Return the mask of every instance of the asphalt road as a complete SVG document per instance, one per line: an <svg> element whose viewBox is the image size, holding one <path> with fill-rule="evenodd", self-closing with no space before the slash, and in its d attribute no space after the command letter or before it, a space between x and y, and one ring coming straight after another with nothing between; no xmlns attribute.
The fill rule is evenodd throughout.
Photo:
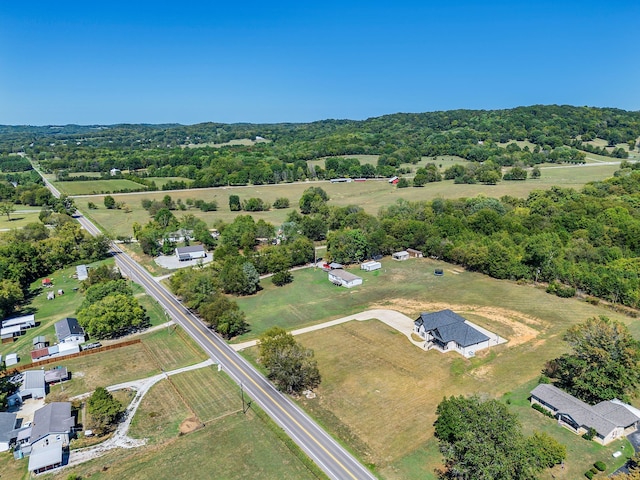
<svg viewBox="0 0 640 480"><path fill-rule="evenodd" d="M116 245L112 244L115 259L122 273L143 287L165 310L204 350L243 390L246 395L269 415L290 437L325 473L330 479L343 480L351 479L358 480L374 479L377 478L286 396L281 393L260 373L225 342L202 323L200 319L187 310L174 295L157 282L149 273ZM100 230L77 211L74 217L92 235L101 234ZM45 183L56 197L60 197L60 192L45 179Z"/></svg>

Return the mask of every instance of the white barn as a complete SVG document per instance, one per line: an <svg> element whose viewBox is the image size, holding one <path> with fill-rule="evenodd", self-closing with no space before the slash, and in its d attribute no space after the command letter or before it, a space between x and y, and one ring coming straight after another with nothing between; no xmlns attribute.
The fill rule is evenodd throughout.
<svg viewBox="0 0 640 480"><path fill-rule="evenodd" d="M336 269L328 272L328 279L336 285L343 286L347 288L351 288L358 285L361 285L363 281L362 278L355 275L347 271L340 269Z"/></svg>
<svg viewBox="0 0 640 480"><path fill-rule="evenodd" d="M368 271L372 271L377 270L381 268L381 263L376 261L369 261L361 264L360 268L363 270Z"/></svg>
<svg viewBox="0 0 640 480"><path fill-rule="evenodd" d="M175 249L175 254L179 261L187 261L206 257L206 251L202 245L196 245L192 246L184 247L179 247Z"/></svg>

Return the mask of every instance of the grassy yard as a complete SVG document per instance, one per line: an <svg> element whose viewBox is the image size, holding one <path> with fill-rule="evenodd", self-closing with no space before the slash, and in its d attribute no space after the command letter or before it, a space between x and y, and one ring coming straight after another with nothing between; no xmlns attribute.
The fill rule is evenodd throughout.
<svg viewBox="0 0 640 480"><path fill-rule="evenodd" d="M359 205L371 214L377 214L380 208L401 198L409 200L431 200L435 198L457 198L481 195L498 198L505 195L525 197L533 190L547 189L555 185L579 189L587 182L609 178L619 166L591 164L584 166L565 165L541 168L542 174L540 179L517 182L504 181L496 185L455 185L452 180L428 184L422 188L412 188L398 189L384 180L369 180L365 182L337 183L322 182L314 183L309 182L260 186L211 188L175 191L170 193L173 200L192 198L218 202L218 212L202 212L197 209L190 209L187 213L191 213L210 224L215 220L232 221L238 214L229 210L228 201L230 195L238 195L242 200L257 196L270 204L280 197L289 198L292 208L296 208L302 193L312 185L322 187L330 197L329 204L338 206ZM132 210L129 214L123 210L108 210L102 207L103 196L76 199L77 206L103 227L104 231L114 235L131 235L133 222L145 224L150 220L148 213L142 209L141 200L145 198L159 200L168 192L143 192L131 194L113 194L116 201L126 203ZM284 221L291 209L273 210L266 212L253 212L252 216L278 225ZM437 164L443 163L443 168L459 161L438 156ZM87 204L90 200L100 207L96 210L88 211ZM175 212L179 218L183 213Z"/></svg>
<svg viewBox="0 0 640 480"><path fill-rule="evenodd" d="M145 179L150 181L154 181L159 189L160 188L161 188L169 182L172 181L183 181L187 183L188 184L194 181L185 177L146 177Z"/></svg>
<svg viewBox="0 0 640 480"><path fill-rule="evenodd" d="M53 182L55 187L59 189L62 193L69 195L82 195L108 193L127 189L134 190L139 190L147 188L135 182L129 180L118 178L112 179L105 179L81 181L61 182L49 179Z"/></svg>
<svg viewBox="0 0 640 480"><path fill-rule="evenodd" d="M363 274L364 285L350 291L331 286L324 272L308 270L297 272L293 284L277 290L267 285L260 294L238 301L252 325L254 335L274 324L290 329L375 307L396 309L414 318L420 312L450 308L509 340L507 344L480 352L470 361L456 354L445 355L435 351L425 352L414 346L402 335L379 321L353 322L299 336L300 342L314 350L323 380L315 399L299 402L330 431L356 451L363 461L374 464L383 479L433 478L433 471L441 460L433 434L436 406L444 396L477 393L492 398L501 398L509 392L528 392L547 360L562 354L566 350L561 337L566 328L591 316L602 314L624 321L637 334L640 322L575 299L561 299L529 286L494 279L442 263L422 259L403 262L383 261L383 269L376 275ZM548 432L567 444L570 454L564 471L556 474L557 478L578 478L594 460L601 459L609 463L610 452L559 429L555 432L552 424ZM542 422L538 418L528 420L529 408L518 412L528 430ZM434 277L433 272L436 267L445 269L445 277ZM251 359L257 354L254 349L245 354Z"/></svg>
<svg viewBox="0 0 640 480"><path fill-rule="evenodd" d="M0 216L0 231L3 231L15 229L19 229L30 223L40 223L39 216L40 210L27 209L23 209L21 205L16 205L16 211L10 215L10 219L8 219L6 215Z"/></svg>
<svg viewBox="0 0 640 480"><path fill-rule="evenodd" d="M115 451L97 459L46 478L65 479L72 472L84 478L189 479L244 479L249 478L316 479L293 452L281 441L270 424L266 423L251 410L243 415L238 388L227 376L211 368L181 374L156 384L145 397L132 423L131 435L149 439L149 445L138 449Z"/></svg>

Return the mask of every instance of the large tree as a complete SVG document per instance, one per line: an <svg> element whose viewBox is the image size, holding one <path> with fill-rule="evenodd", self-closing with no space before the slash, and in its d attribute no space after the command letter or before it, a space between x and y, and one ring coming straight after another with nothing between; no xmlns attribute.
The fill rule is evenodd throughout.
<svg viewBox="0 0 640 480"><path fill-rule="evenodd" d="M586 402L592 404L615 398L627 398L640 383L640 343L632 337L626 325L618 321L614 321L604 316L590 318L585 322L572 327L564 334L564 339L571 348L571 352L549 362L544 370L547 375L557 380L558 386Z"/></svg>
<svg viewBox="0 0 640 480"><path fill-rule="evenodd" d="M77 319L80 324L90 336L97 339L112 338L126 333L132 329L142 327L149 321L145 310L133 296L118 293L107 296L77 313Z"/></svg>
<svg viewBox="0 0 640 480"><path fill-rule="evenodd" d="M516 415L509 411L507 406L495 400L482 401L478 396L466 397L461 396L442 399L436 410L438 417L435 423L435 434L440 443L440 449L445 459L445 468L440 474L440 478L447 479L476 480L527 480L536 478L538 472L563 460L565 456L564 447L547 435L537 433L528 438L524 437Z"/></svg>
<svg viewBox="0 0 640 480"><path fill-rule="evenodd" d="M316 362L313 357L313 350L305 348L296 342L293 336L280 327L272 327L261 336L259 342L259 360L268 370L268 377L276 386L280 390L287 393L299 393L305 390L315 388L320 384L321 378Z"/></svg>
<svg viewBox="0 0 640 480"><path fill-rule="evenodd" d="M87 412L90 418L88 424L99 434L107 433L119 419L124 410L123 406L118 400L114 398L112 394L102 387L98 387L89 398L87 401Z"/></svg>

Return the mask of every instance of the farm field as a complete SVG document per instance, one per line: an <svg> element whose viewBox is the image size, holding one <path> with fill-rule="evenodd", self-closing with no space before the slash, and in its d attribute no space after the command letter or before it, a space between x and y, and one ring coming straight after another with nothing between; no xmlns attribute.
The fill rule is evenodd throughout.
<svg viewBox="0 0 640 480"><path fill-rule="evenodd" d="M166 478L185 479L243 479L248 478L317 479L282 441L270 426L252 410L243 415L239 389L228 378L212 367L176 375L155 385L145 397L132 423L131 432L132 436L149 438L149 445L138 449L116 451L81 465L44 478L65 479L71 472L84 478L125 478L148 479Z"/></svg>
<svg viewBox="0 0 640 480"><path fill-rule="evenodd" d="M432 433L436 406L444 396L476 393L499 399L511 392L513 403L521 406L518 412L526 429L541 428L568 444L570 453L565 470L553 472L557 478L573 479L579 477L594 460L608 460L617 445L605 448L587 442L533 416L526 405L526 395L539 376L546 360L557 357L566 350L560 337L568 327L589 317L602 314L626 322L637 337L640 332L640 322L575 299L560 299L535 288L463 271L458 267L426 259L395 263L385 258L378 277L363 273L364 284L350 291L332 286L326 278L326 272L298 271L293 284L274 291L268 286L256 297L240 299L239 303L253 327L252 335L276 323L291 329L307 323L316 323L370 308L392 308L414 318L421 312L449 308L510 341L506 344L478 352L475 358L468 360L456 354L442 354L436 351L425 352L411 344L404 336L379 321L351 322L297 337L301 344L314 349L323 381L317 391L317 399L299 401L321 424L356 451L362 461L375 464L380 475L386 479L431 478L441 459ZM434 268L443 268L446 276L438 278L433 275ZM298 297L295 307L286 306L287 299ZM256 352L252 349L245 354L254 360ZM320 281L326 282L328 289L323 289Z"/></svg>
<svg viewBox="0 0 640 480"><path fill-rule="evenodd" d="M65 182L60 182L50 179L54 185L62 193L69 195L83 195L109 193L116 191L129 190L145 190L145 186L126 179L116 178L117 179L77 181Z"/></svg>
<svg viewBox="0 0 640 480"><path fill-rule="evenodd" d="M185 177L145 177L146 180L152 181L156 184L158 188L161 188L166 184L171 181L183 181L187 183L187 184L192 182L193 180L189 179Z"/></svg>
<svg viewBox="0 0 640 480"><path fill-rule="evenodd" d="M123 210L108 210L103 207L103 196L97 196L76 198L76 205L91 218L101 225L105 232L114 236L131 234L134 221L144 225L151 218L141 205L141 200L145 198L159 200L169 193L173 200L192 198L218 202L218 212L203 212L197 209L191 209L183 213L191 213L210 224L217 220L230 222L237 216L237 212L231 212L228 206L229 195L238 195L243 200L256 196L271 204L279 197L288 197L293 207L286 209L251 213L255 220L262 219L277 225L282 223L291 209L296 208L304 190L312 186L319 186L327 192L330 198L329 204L341 206L358 205L371 214L376 214L381 207L393 203L400 198L413 201L440 198L457 198L481 195L498 198L505 195L525 197L533 190L547 189L554 185L579 189L587 182L609 178L619 165L595 165L573 166L565 165L542 168L541 179L518 182L503 181L496 185L455 185L452 180L428 184L422 188L412 188L398 189L388 184L387 180L369 180L365 182L337 183L332 184L327 181L240 187L227 187L158 192L144 192L113 195L117 202L125 202L132 210L129 214ZM98 205L98 209L89 211L86 204L90 201ZM183 214L177 211L175 216L179 217Z"/></svg>

